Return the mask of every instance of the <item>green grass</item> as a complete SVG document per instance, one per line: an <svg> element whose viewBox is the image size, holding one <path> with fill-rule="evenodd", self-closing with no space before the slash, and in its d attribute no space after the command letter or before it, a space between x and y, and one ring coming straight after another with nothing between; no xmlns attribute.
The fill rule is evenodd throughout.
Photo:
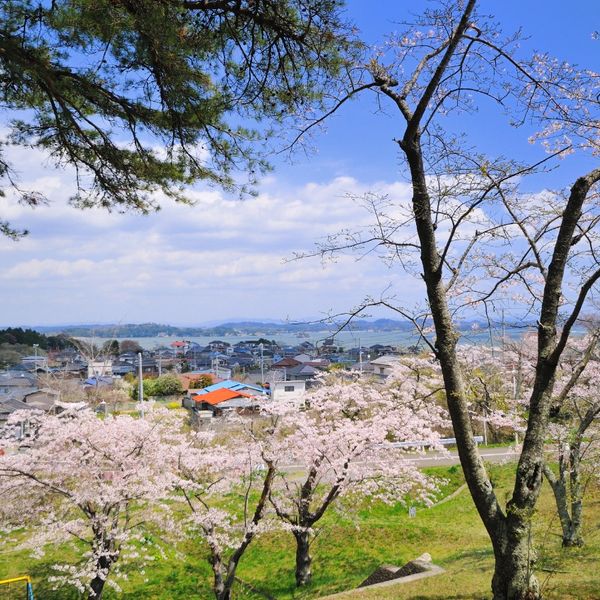
<svg viewBox="0 0 600 600"><path fill-rule="evenodd" d="M283 532L258 539L243 558L238 573L240 579L273 598L285 600L306 600L353 588L381 563L401 564L427 551L436 563L445 568L447 573L409 584L360 592L347 598L371 600L412 599L440 600L450 598L474 600L488 597L493 564L493 557L487 536L471 502L469 493L465 490L449 501L432 508L418 507L416 519L408 518L406 507L377 504L371 507L361 507L357 524L334 513L325 518L323 529L313 545L313 582L307 589L297 592L294 586L294 541L290 534ZM598 489L591 490L584 509L586 546L580 549L561 550L559 534L560 530L549 489L545 485L535 520L535 537L539 552L538 575L543 584L546 598L566 600L600 598L600 494ZM203 547L189 542L170 552L166 560L159 560L145 568L145 575L131 567L121 595L108 590L104 598L175 600L193 598L211 598L211 573ZM64 549L54 549L46 559L34 561L23 553L9 553L6 547L0 551L0 578L27 572L33 576L37 597L45 599L70 600L80 596L69 590L52 591L45 581L53 564ZM507 496L514 466L491 466L490 470L501 501ZM451 467L431 470L448 480L444 493L450 493L462 483L461 470ZM264 600L266 596L237 584L234 595L237 599Z"/></svg>

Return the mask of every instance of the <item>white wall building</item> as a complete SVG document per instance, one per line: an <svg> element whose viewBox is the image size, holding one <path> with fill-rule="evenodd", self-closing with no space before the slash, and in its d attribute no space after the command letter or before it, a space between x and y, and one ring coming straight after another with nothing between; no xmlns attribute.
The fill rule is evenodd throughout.
<svg viewBox="0 0 600 600"><path fill-rule="evenodd" d="M275 401L296 401L301 402L304 398L306 391L306 381L302 380L294 380L290 381L270 381L271 399Z"/></svg>
<svg viewBox="0 0 600 600"><path fill-rule="evenodd" d="M88 366L88 378L97 377L112 376L112 362L109 358L105 360L99 360L89 361Z"/></svg>
<svg viewBox="0 0 600 600"><path fill-rule="evenodd" d="M400 357L393 355L385 355L370 361L370 364L373 368L372 372L382 378L386 378L388 376L393 372L394 368L400 361Z"/></svg>

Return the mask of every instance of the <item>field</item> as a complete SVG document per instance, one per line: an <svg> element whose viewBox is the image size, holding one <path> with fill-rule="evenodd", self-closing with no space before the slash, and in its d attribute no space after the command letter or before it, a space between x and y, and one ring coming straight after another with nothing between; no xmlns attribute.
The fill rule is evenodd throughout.
<svg viewBox="0 0 600 600"><path fill-rule="evenodd" d="M488 597L493 558L486 534L477 516L467 491L463 489L452 499L429 509L420 507L415 518L408 518L406 507L379 505L361 508L357 524L336 514L329 516L322 531L313 544L314 580L308 589L297 592L294 587L293 568L294 545L291 535L282 533L260 539L243 558L238 574L240 581L235 589L234 598L251 600L282 599L308 600L354 588L381 563L402 564L425 552L431 553L435 563L446 569L445 574L409 584L357 592L343 596L349 599L384 600L482 599ZM538 574L543 586L545 598L567 600L600 598L600 492L597 487L589 490L585 511L585 547L565 550L560 547L559 528L549 487L545 485L534 522L534 531L538 552ZM131 568L121 594L108 589L104 598L175 600L193 598L210 599L210 569L201 547L190 544L169 552L168 556L147 567L145 573ZM36 598L64 600L80 598L76 591L64 589L53 591L47 581L51 564L57 560L60 549L53 549L41 560L31 559L26 553L13 553L6 545L0 552L0 578L29 572L33 578ZM501 498L506 496L512 465L490 467L493 479ZM444 493L458 489L463 480L458 468L440 468L433 471L449 480ZM0 598L22 598L21 590L3 594L0 586Z"/></svg>

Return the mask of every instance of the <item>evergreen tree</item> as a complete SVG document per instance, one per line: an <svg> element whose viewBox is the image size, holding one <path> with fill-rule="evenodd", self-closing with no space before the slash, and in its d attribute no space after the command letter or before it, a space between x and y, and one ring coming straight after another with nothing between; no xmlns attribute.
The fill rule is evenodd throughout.
<svg viewBox="0 0 600 600"><path fill-rule="evenodd" d="M185 202L184 187L201 179L229 189L249 190L235 181L233 174L236 169L247 171L249 187L267 166L261 153L269 146L271 126L313 108L344 70L342 56L351 45L344 34L351 32L340 19L340 0L61 0L7 0L0 5L0 102L10 121L9 134L0 143L32 146L44 149L57 165L71 165L77 172L77 191L71 202L80 207L99 206L121 210L135 209L144 212L157 208L154 191ZM5 152L0 155L0 174L26 204L37 205L45 200L41 192L19 189ZM15 238L22 234L0 219L0 231ZM256 122L254 130L240 123Z"/></svg>

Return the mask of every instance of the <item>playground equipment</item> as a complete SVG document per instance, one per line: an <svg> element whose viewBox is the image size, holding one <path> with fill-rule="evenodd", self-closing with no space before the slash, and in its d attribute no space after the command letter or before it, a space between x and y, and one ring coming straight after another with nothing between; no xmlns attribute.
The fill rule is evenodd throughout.
<svg viewBox="0 0 600 600"><path fill-rule="evenodd" d="M26 595L11 595L11 598L17 599L18 598L22 598L25 600L34 600L33 590L32 586L31 577L27 575L23 576L12 578L0 580L0 586L17 584L22 582L26 584ZM0 597L2 597L1 592L0 588Z"/></svg>

